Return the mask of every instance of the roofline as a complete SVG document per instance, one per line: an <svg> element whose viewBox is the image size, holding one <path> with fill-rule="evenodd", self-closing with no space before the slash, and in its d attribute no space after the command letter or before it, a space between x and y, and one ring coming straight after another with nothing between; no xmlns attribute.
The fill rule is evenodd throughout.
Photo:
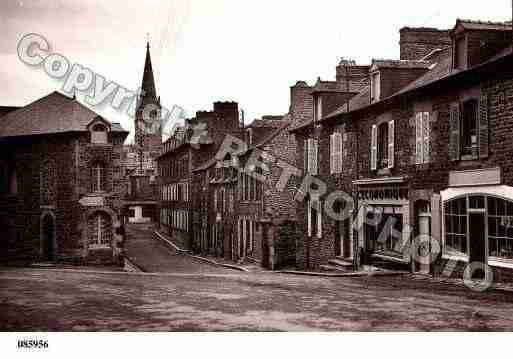
<svg viewBox="0 0 513 359"><path fill-rule="evenodd" d="M482 63L471 68L456 72L444 77L415 88L402 92L399 91L392 95L382 100L352 111L327 116L322 118L319 122L334 120L340 117L343 117L376 107L387 104L396 99L410 94L417 91L421 91L438 84L453 80L456 78L461 77L482 69L498 62L505 61L510 58L513 58L513 52L495 60ZM312 124L310 122L290 131L300 130Z"/></svg>

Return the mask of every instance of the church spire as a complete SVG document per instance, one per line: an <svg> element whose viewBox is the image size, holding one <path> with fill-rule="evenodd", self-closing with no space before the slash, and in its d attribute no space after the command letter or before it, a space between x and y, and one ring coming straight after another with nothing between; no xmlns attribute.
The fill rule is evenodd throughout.
<svg viewBox="0 0 513 359"><path fill-rule="evenodd" d="M146 48L146 57L145 61L143 77L142 81L141 88L144 92L142 98L152 99L156 100L157 96L155 85L154 77L152 67L150 52L150 46L148 40Z"/></svg>

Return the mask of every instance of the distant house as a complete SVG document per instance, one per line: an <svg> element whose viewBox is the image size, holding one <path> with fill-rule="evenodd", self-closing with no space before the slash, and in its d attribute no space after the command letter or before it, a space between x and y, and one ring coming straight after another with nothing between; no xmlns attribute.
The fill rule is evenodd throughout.
<svg viewBox="0 0 513 359"><path fill-rule="evenodd" d="M112 263L120 259L121 251L118 245L121 238L115 232L120 223L119 214L126 185L121 157L123 143L128 134L118 123L111 123L75 100L56 91L34 102L10 112L0 118L0 225L3 229L0 238L0 258L3 262L16 260L29 261L67 260Z"/></svg>
<svg viewBox="0 0 513 359"><path fill-rule="evenodd" d="M278 265L295 265L295 205L293 200L294 192L290 185L283 189L277 189L276 184L283 170L276 165L272 165L265 171L259 168L252 168L248 162L252 155L259 156L263 151L287 163L293 162L295 155L295 142L292 135L287 130L291 125L290 116L265 116L261 119L254 120L249 126L245 127L243 138L249 149L237 155L228 154L222 159L212 158L202 165L194 169L193 183L195 216L194 248L199 252L218 256L235 261L252 261L271 269ZM279 233L281 229L288 229L291 234L285 246L279 242ZM255 174L265 177L265 180L256 179Z"/></svg>
<svg viewBox="0 0 513 359"><path fill-rule="evenodd" d="M232 135L241 138L244 134L243 129L240 123L238 106L237 102L215 102L213 111L198 111L195 117L187 120L184 126L178 129L163 145L162 154L157 158L160 178L160 210L159 223L161 228L179 244L186 248L192 248L198 243L192 239L206 229L197 224L198 212L203 209L194 205L199 193L193 189L193 169L203 165L213 158L227 135Z"/></svg>

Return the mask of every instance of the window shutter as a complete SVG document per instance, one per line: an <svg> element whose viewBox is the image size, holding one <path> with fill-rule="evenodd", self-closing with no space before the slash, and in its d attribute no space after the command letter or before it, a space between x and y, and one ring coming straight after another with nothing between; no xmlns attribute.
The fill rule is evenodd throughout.
<svg viewBox="0 0 513 359"><path fill-rule="evenodd" d="M423 162L423 124L422 126L423 120L423 115L420 111L419 113L416 113L416 117L415 121L416 125L416 142L415 140L416 146L416 164L422 164Z"/></svg>
<svg viewBox="0 0 513 359"><path fill-rule="evenodd" d="M342 172L343 154L343 141L342 134L340 133L336 133L336 158L335 156L336 163L336 167L337 173L341 173Z"/></svg>
<svg viewBox="0 0 513 359"><path fill-rule="evenodd" d="M394 120L390 120L388 124L388 168L392 168L394 167L395 147L394 149L395 141L395 132L394 134L395 129L395 125Z"/></svg>
<svg viewBox="0 0 513 359"><path fill-rule="evenodd" d="M312 231L311 224L312 226L311 215L312 211L311 210L311 203L309 200L305 202L307 207L307 233L308 237L311 237Z"/></svg>
<svg viewBox="0 0 513 359"><path fill-rule="evenodd" d="M484 93L480 98L478 110L479 120L479 157L484 158L488 157L489 151L489 142L488 119L488 96Z"/></svg>
<svg viewBox="0 0 513 359"><path fill-rule="evenodd" d="M308 140L304 140L303 157L304 160L303 167L305 175L308 171L308 165L309 157L308 144L309 144Z"/></svg>
<svg viewBox="0 0 513 359"><path fill-rule="evenodd" d="M313 139L309 139L308 142L308 151L309 155L308 166L308 171L310 174L314 174L314 149L315 151Z"/></svg>
<svg viewBox="0 0 513 359"><path fill-rule="evenodd" d="M453 161L459 160L460 152L460 110L459 103L451 105L450 114L450 134L449 155L449 159Z"/></svg>
<svg viewBox="0 0 513 359"><path fill-rule="evenodd" d="M330 135L330 174L332 174L336 173L335 164L335 148L334 144L335 140L335 135L337 134L333 133L335 134Z"/></svg>
<svg viewBox="0 0 513 359"><path fill-rule="evenodd" d="M347 133L344 128L342 136L342 161L346 159L347 157L348 145L347 147L348 137ZM343 166L343 161L342 164Z"/></svg>
<svg viewBox="0 0 513 359"><path fill-rule="evenodd" d="M377 168L377 126L373 124L371 131L371 170L376 170Z"/></svg>
<svg viewBox="0 0 513 359"><path fill-rule="evenodd" d="M311 174L313 175L317 175L318 173L318 141L313 139L312 140L312 167Z"/></svg>
<svg viewBox="0 0 513 359"><path fill-rule="evenodd" d="M322 238L322 205L320 200L317 200L316 202L317 214L318 218L317 219L317 236L318 238Z"/></svg>
<svg viewBox="0 0 513 359"><path fill-rule="evenodd" d="M430 143L430 113L428 112L424 112L423 115L423 147L423 162L426 163L430 162L430 154L431 150Z"/></svg>

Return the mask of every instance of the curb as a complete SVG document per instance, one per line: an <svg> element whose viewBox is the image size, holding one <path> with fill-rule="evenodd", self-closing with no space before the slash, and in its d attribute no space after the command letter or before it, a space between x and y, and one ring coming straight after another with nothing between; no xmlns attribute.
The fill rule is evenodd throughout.
<svg viewBox="0 0 513 359"><path fill-rule="evenodd" d="M214 260L213 260L199 256L194 255L190 255L190 257L195 259L209 263L213 265L220 266L236 270L246 272L250 272L249 270L243 267L227 264L217 262Z"/></svg>
<svg viewBox="0 0 513 359"><path fill-rule="evenodd" d="M396 276L408 274L405 272L392 271L386 272L359 272L337 273L329 273L311 272L301 271L285 270L283 271L275 271L274 273L288 274L295 275L305 276L326 277L360 277L383 276Z"/></svg>
<svg viewBox="0 0 513 359"><path fill-rule="evenodd" d="M188 250L183 249L179 247L159 232L156 230L154 230L154 232L159 238L161 240L167 245L171 247L175 250L180 254L190 254L190 251Z"/></svg>
<svg viewBox="0 0 513 359"><path fill-rule="evenodd" d="M46 269L40 268L19 267L18 269L22 271L28 271L43 270L51 272L64 273L76 273L98 275L98 274L113 275L143 276L160 277L214 277L212 278L221 277L229 277L235 274L217 274L213 273L209 274L193 273L179 273L157 272L138 272L116 271L96 270L68 269L50 268ZM0 267L0 272L11 269L13 268Z"/></svg>
<svg viewBox="0 0 513 359"><path fill-rule="evenodd" d="M175 250L180 254L184 254L190 256L190 257L198 260L203 261L216 266L220 266L240 271L247 272L251 272L245 268L233 265L221 263L215 261L210 259L195 255L191 254L191 250L186 250L179 247L174 243L168 239L166 237L156 230L153 231L159 238L161 240L167 245L171 247Z"/></svg>

